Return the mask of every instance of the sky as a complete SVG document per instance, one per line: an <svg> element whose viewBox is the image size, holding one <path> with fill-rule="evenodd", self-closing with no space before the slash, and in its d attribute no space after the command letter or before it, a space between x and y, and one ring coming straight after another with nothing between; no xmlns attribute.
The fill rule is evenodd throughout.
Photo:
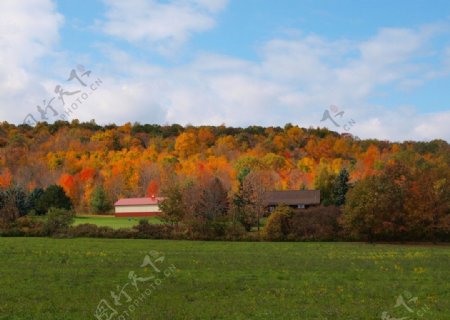
<svg viewBox="0 0 450 320"><path fill-rule="evenodd" d="M341 133L347 132L363 139L372 138L395 141L444 139L450 142L450 3L446 0L277 0L97 0L83 1L61 0L0 0L0 121L33 124L38 121L74 120L89 121L93 119L100 124L135 122L139 123L245 126L253 125L280 126L290 123L305 127L325 127Z"/></svg>

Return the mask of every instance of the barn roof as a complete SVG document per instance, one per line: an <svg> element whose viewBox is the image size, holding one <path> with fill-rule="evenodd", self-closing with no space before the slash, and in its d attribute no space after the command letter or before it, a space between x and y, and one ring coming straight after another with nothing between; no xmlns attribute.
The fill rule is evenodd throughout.
<svg viewBox="0 0 450 320"><path fill-rule="evenodd" d="M267 205L276 205L280 204L291 205L306 204L304 205L320 204L320 190L289 190L285 191L271 191L266 194L265 201Z"/></svg>
<svg viewBox="0 0 450 320"><path fill-rule="evenodd" d="M120 199L113 205L118 206L134 206L149 205L153 205L158 204L159 200L160 201L164 199L161 197L146 197L144 198L128 198Z"/></svg>

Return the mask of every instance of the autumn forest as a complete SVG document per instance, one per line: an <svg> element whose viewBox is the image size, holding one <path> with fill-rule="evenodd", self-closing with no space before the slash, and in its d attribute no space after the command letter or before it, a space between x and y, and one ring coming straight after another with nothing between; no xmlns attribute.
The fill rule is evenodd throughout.
<svg viewBox="0 0 450 320"><path fill-rule="evenodd" d="M339 210L338 218L339 226L348 238L381 239L448 239L450 224L450 146L444 141L416 142L410 141L399 143L375 140L359 140L347 134L343 135L321 128L302 128L287 123L284 127L258 127L236 128L220 126L143 125L139 123L101 126L92 121L87 123L73 122L38 123L34 128L24 124L18 126L4 122L0 124L0 189L20 188L29 193L56 184L62 187L77 213L104 213L111 209L111 204L121 197L136 197L173 194L177 185L183 194L184 211L195 210L196 200L201 198L204 188L213 190L215 180L226 193L227 212L235 212L248 186L252 190L281 190L320 189L323 209L330 206ZM255 220L248 217L239 220L249 230L255 226ZM104 209L95 203L101 195Z"/></svg>

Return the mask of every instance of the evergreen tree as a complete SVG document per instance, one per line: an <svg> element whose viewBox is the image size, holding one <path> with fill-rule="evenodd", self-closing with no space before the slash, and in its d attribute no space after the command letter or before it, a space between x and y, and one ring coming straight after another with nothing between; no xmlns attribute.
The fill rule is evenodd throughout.
<svg viewBox="0 0 450 320"><path fill-rule="evenodd" d="M44 192L45 191L41 188L35 188L32 192L28 194L26 201L26 205L28 212L33 211L33 210L36 211L36 206L39 199L43 194Z"/></svg>
<svg viewBox="0 0 450 320"><path fill-rule="evenodd" d="M232 205L233 222L234 224L239 223L243 225L246 231L250 231L252 227L256 222L254 218L249 209L251 205L251 195L248 190L244 188L244 181L247 176L250 172L250 168L244 167L238 172L237 178L239 182L239 187L238 191L234 195L232 201L233 207Z"/></svg>
<svg viewBox="0 0 450 320"><path fill-rule="evenodd" d="M100 213L107 213L112 208L112 204L108 198L106 193L103 187L101 186L97 186L94 190L91 196L90 203L91 208L92 212L97 214Z"/></svg>
<svg viewBox="0 0 450 320"><path fill-rule="evenodd" d="M344 168L343 168L335 179L332 192L332 200L333 204L337 206L341 206L345 204L346 197L349 187L348 180L349 182L349 175L348 171Z"/></svg>
<svg viewBox="0 0 450 320"><path fill-rule="evenodd" d="M53 208L57 208L69 210L73 207L70 198L66 194L64 190L61 186L55 185L50 185L44 192L41 197L37 200L36 207L36 212L39 214L46 214L49 209L53 207Z"/></svg>

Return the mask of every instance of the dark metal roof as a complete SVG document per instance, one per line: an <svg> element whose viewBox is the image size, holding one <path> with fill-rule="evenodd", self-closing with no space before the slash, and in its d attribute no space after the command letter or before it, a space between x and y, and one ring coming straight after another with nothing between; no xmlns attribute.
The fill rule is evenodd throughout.
<svg viewBox="0 0 450 320"><path fill-rule="evenodd" d="M266 205L277 205L281 204L290 205L296 205L303 204L305 205L320 204L320 190L290 190L286 191L271 191L266 194Z"/></svg>

